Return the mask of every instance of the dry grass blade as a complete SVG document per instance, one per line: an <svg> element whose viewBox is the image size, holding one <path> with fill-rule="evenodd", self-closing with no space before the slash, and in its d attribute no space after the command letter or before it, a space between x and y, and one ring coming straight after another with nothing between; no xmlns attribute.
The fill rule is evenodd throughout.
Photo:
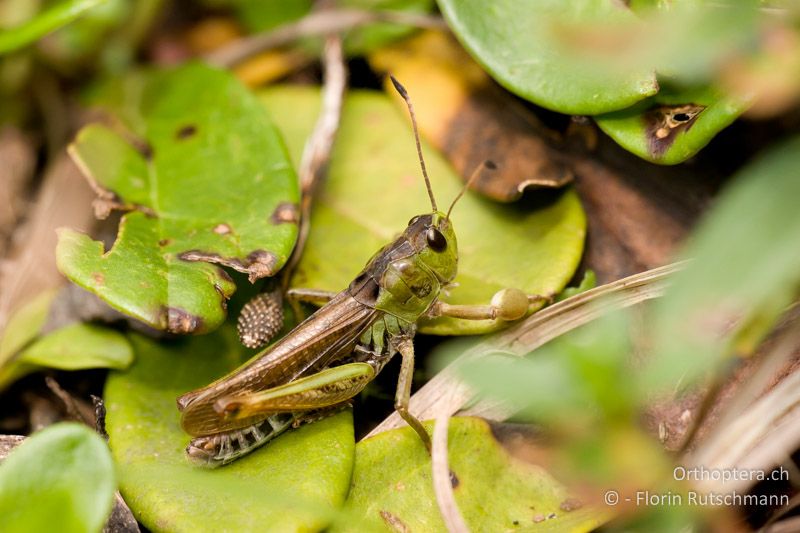
<svg viewBox="0 0 800 533"><path fill-rule="evenodd" d="M94 428L94 423L93 408L85 402L74 397L68 392L62 388L58 382L51 376L45 376L45 384L62 402L66 411L67 416L71 419L85 424Z"/></svg>
<svg viewBox="0 0 800 533"><path fill-rule="evenodd" d="M0 160L3 164L0 168L0 181L3 185L0 189L0 256L4 255L7 238L12 234L18 219L23 213L23 193L33 176L36 164L36 153L32 141L15 128L8 126L0 130Z"/></svg>
<svg viewBox="0 0 800 533"><path fill-rule="evenodd" d="M756 470L767 471L789 459L800 441L800 373L794 372L743 410L738 410L742 402L735 402L716 429L687 459L686 463L707 469L723 469ZM764 369L775 369L774 360L786 361L796 347L800 334L800 328L797 324L768 357L764 364ZM753 484L755 480L737 478L728 480L718 479L700 480L700 486L705 490L717 492L743 491ZM761 391L748 387L739 394L752 398ZM764 383L757 375L752 383Z"/></svg>
<svg viewBox="0 0 800 533"><path fill-rule="evenodd" d="M456 503L450 473L448 457L448 433L449 419L451 415L450 411L442 410L436 418L434 428L432 442L432 479L434 491L439 509L444 522L449 532L454 533L465 533L469 531Z"/></svg>
<svg viewBox="0 0 800 533"><path fill-rule="evenodd" d="M472 399L473 393L469 387L458 379L458 367L464 363L480 357L487 353L501 351L521 356L526 354L553 339L612 311L631 306L662 295L668 278L683 267L685 263L674 263L640 273L590 290L553 305L533 315L524 321L502 332L490 336L461 355L412 396L409 409L420 419L431 419L444 410L452 414L458 411ZM404 421L394 412L372 431L369 436L402 426ZM473 413L487 411L487 405L479 402L469 410ZM495 404L490 406L499 418L503 417L502 410L498 413Z"/></svg>
<svg viewBox="0 0 800 533"><path fill-rule="evenodd" d="M55 231L58 227L67 226L86 232L94 222L91 207L95 194L86 183L78 169L65 153L61 153L47 172L35 202L32 206L25 226L21 230L24 236L11 251L0 275L0 331L4 328L11 314L21 305L44 290L59 286L63 283L63 278L56 268L54 252L57 240Z"/></svg>

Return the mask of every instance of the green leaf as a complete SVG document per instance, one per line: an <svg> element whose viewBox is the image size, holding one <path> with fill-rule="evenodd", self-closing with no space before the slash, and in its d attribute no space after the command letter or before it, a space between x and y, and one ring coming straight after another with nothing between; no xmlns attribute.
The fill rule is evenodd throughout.
<svg viewBox="0 0 800 533"><path fill-rule="evenodd" d="M250 32L262 32L270 30L281 25L293 22L308 14L313 6L313 0L272 0L268 3L258 0L232 0L236 11L237 17Z"/></svg>
<svg viewBox="0 0 800 533"><path fill-rule="evenodd" d="M235 0L237 11L240 19L248 29L254 32L263 32L284 24L296 21L310 13L313 3L309 0L274 0L267 2L260 0ZM348 55L360 55L408 35L414 28L402 25L387 23L377 23L348 31L343 45ZM358 9L376 11L398 11L423 14L428 13L433 9L434 0L338 0L336 7L342 9ZM319 50L322 42L320 39L307 39L307 46Z"/></svg>
<svg viewBox="0 0 800 533"><path fill-rule="evenodd" d="M58 291L53 291L44 291L16 311L9 320L0 338L0 368L7 363L9 359L22 349L26 345L38 336L47 319L50 307Z"/></svg>
<svg viewBox="0 0 800 533"><path fill-rule="evenodd" d="M133 17L134 0L108 0L87 12L85 16L49 35L45 44L37 49L37 54L61 73L67 73L74 76L83 66L84 70L92 62L91 68L97 68L108 56L110 52L116 52L115 34L122 24L129 25Z"/></svg>
<svg viewBox="0 0 800 533"><path fill-rule="evenodd" d="M37 339L11 359L8 363L0 368L0 389L23 376L44 368L50 368L62 370L77 370L95 368L104 368L123 369L128 367L133 359L133 353L129 342L122 333L100 326L92 324L79 323L63 327Z"/></svg>
<svg viewBox="0 0 800 533"><path fill-rule="evenodd" d="M601 69L591 61L565 49L566 36L558 33L564 26L609 27L633 23L635 16L622 2L611 0L498 0L488 4L480 0L439 0L439 5L450 27L470 54L501 84L509 90L541 106L563 113L592 115L625 108L659 91L653 69L611 71L606 64Z"/></svg>
<svg viewBox="0 0 800 533"><path fill-rule="evenodd" d="M569 511L562 510L561 504L570 498L566 489L542 468L514 459L498 444L485 421L473 418L453 418L450 423L448 436L449 466L458 482L453 491L461 513L471 531L512 531L517 529L543 531L590 531L604 520L599 511L586 507ZM352 487L344 510L351 514L366 517L366 524L378 531L397 531L388 522L394 519L405 526L406 531L445 531L433 491L431 479L431 459L416 434L409 427L383 433L359 443L357 447ZM355 527L339 523L333 531L362 531L364 526Z"/></svg>
<svg viewBox="0 0 800 533"><path fill-rule="evenodd" d="M190 464L183 454L190 437L181 430L175 400L182 393L210 382L242 363L249 355L239 343L234 328L226 325L211 335L185 338L161 344L139 335L131 335L137 360L128 372L113 372L106 385L107 427L124 497L139 520L153 531L251 531L255 530L302 531L321 529L330 518L330 510L341 505L348 491L354 451L352 415L347 411L288 432L248 456L217 470L202 469Z"/></svg>
<svg viewBox="0 0 800 533"><path fill-rule="evenodd" d="M396 24L381 23L370 25L349 33L344 42L345 51L350 55L362 55L372 50L379 48L408 35L413 32L415 28ZM398 11L422 14L428 13L434 8L434 0L340 0L339 5L344 8L352 8L377 11L381 10Z"/></svg>
<svg viewBox="0 0 800 533"><path fill-rule="evenodd" d="M58 268L74 282L96 294L113 307L155 328L178 333L210 332L225 319L225 301L236 288L228 275L214 262L249 274L251 281L277 273L291 252L298 232L292 220L298 199L297 180L280 138L260 104L230 74L194 63L174 71L130 78L120 86L108 90L114 108L133 131L125 137L97 123L83 128L70 150L99 193L99 211L118 209L129 211L121 220L118 238L109 252L104 252L102 243L68 229L60 232L57 253Z"/></svg>
<svg viewBox="0 0 800 533"><path fill-rule="evenodd" d="M19 49L32 43L61 27L68 24L82 15L89 10L109 0L66 0L41 13L32 19L19 26L9 29L0 32L0 55Z"/></svg>
<svg viewBox="0 0 800 533"><path fill-rule="evenodd" d="M0 529L6 533L39 531L82 532L100 531L112 509L113 498L116 487L113 464L106 443L96 434L85 426L73 423L59 423L36 433L21 444L0 465Z"/></svg>
<svg viewBox="0 0 800 533"><path fill-rule="evenodd" d="M304 254L292 281L293 286L340 291L347 287L373 254L402 231L411 217L430 210L409 124L388 98L379 92L352 92L344 105L342 121L325 184L314 205L310 234ZM515 287L532 294L558 293L571 278L581 256L585 235L585 215L575 192L569 190L549 201L541 200L538 204L500 205L472 194L466 194L454 210L452 216L459 241L460 255L458 283L443 300L460 304L487 304L495 292L506 287ZM278 87L262 92L262 100L283 132L294 161L298 161L306 139L314 125L319 108L319 90L299 87ZM464 184L440 155L424 146L433 189L442 206L447 206ZM500 328L503 324L490 321L438 320L422 323L422 332L441 334L476 334Z"/></svg>
<svg viewBox="0 0 800 533"><path fill-rule="evenodd" d="M597 286L597 280L595 272L589 269L585 273L578 286L566 288L558 294L555 301L558 302L594 288Z"/></svg>
<svg viewBox="0 0 800 533"><path fill-rule="evenodd" d="M667 388L679 381L687 385L721 362L724 355L732 350L739 334L744 333L752 341L754 334L750 326L758 322L760 334L766 333L786 307L796 299L800 280L800 219L797 215L797 200L800 196L800 137L796 136L771 150L740 171L715 202L715 207L697 229L683 253L684 257L693 259L685 269L676 275L664 296L655 303L653 327L655 355L645 369L644 389Z"/></svg>
<svg viewBox="0 0 800 533"><path fill-rule="evenodd" d="M655 96L627 109L597 116L595 120L600 128L625 149L644 159L656 163L670 165L681 163L694 155L713 139L716 134L729 125L749 107L748 102L727 97L709 87L690 89L676 89L666 86Z"/></svg>

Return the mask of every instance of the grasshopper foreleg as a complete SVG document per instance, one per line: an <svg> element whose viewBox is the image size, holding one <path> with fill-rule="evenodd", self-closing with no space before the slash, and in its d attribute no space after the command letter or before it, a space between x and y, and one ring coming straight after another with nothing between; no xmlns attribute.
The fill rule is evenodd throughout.
<svg viewBox="0 0 800 533"><path fill-rule="evenodd" d="M553 296L528 295L517 289L506 288L499 291L494 295L489 305L454 305L439 301L432 306L428 314L431 317L443 316L471 320L491 320L498 319L506 321L513 321L524 317L533 303L551 303Z"/></svg>
<svg viewBox="0 0 800 533"><path fill-rule="evenodd" d="M418 434L429 453L431 452L432 446L431 440L429 435L418 419L408 411L414 367L414 347L411 338L405 337L396 343L396 348L402 356L401 368L398 380L394 407L397 412L406 422Z"/></svg>
<svg viewBox="0 0 800 533"><path fill-rule="evenodd" d="M335 297L337 293L318 289L298 288L288 289L286 295L287 299L299 302L313 303L318 304L323 304L327 303Z"/></svg>
<svg viewBox="0 0 800 533"><path fill-rule="evenodd" d="M327 303L335 297L337 293L318 289L298 288L293 288L286 291L286 298L294 314L295 318L298 322L302 321L305 317L305 313L299 303L309 303L319 305L323 305Z"/></svg>

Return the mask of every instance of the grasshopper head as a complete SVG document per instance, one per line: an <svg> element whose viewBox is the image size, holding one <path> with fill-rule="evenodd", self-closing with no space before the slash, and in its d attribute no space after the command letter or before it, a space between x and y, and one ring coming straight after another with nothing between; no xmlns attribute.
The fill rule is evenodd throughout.
<svg viewBox="0 0 800 533"><path fill-rule="evenodd" d="M436 275L442 283L449 283L455 278L457 271L458 254L456 237L451 220L443 213L436 211L431 214L419 215L411 219L405 233L406 238L411 242L420 260L424 262Z"/></svg>

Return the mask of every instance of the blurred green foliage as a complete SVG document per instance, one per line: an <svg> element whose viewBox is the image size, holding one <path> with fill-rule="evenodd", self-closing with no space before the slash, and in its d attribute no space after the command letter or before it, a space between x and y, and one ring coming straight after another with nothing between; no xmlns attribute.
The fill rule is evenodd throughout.
<svg viewBox="0 0 800 533"><path fill-rule="evenodd" d="M116 486L114 467L107 444L91 429L75 423L59 423L37 432L23 442L0 465L0 529L5 533L26 533L40 531L57 531L65 533L79 533L100 532L111 510Z"/></svg>
<svg viewBox="0 0 800 533"><path fill-rule="evenodd" d="M0 55L8 53L29 45L46 35L70 23L93 8L98 7L110 0L65 0L57 4L18 25L0 30Z"/></svg>
<svg viewBox="0 0 800 533"><path fill-rule="evenodd" d="M485 421L475 418L453 418L448 429L448 463L454 483L454 495L460 511L471 531L508 531L536 524L548 531L567 531L576 533L591 530L601 524L605 515L592 506L580 504L568 512L562 507L573 495L546 470L513 457L498 441ZM369 525L376 531L386 531L387 515L405 526L408 531L445 531L446 527L439 513L431 481L430 466L431 459L415 432L409 426L382 433L362 441L356 446L355 463L351 489L344 509L348 515L365 517L365 523L339 522L331 530L335 532L359 532ZM427 430L433 431L430 422Z"/></svg>
<svg viewBox="0 0 800 533"><path fill-rule="evenodd" d="M73 323L43 334L42 330L45 325L55 293L50 291L40 294L17 311L11 318L0 336L0 390L27 374L43 369L76 370L95 368L108 368L123 369L129 366L133 358L132 350L125 336L120 332L95 324Z"/></svg>
<svg viewBox="0 0 800 533"><path fill-rule="evenodd" d="M682 255L691 260L685 270L676 274L665 295L648 307L646 331L632 330L630 312L619 312L601 318L542 347L522 359L500 354L466 364L463 376L483 394L509 402L519 413L520 419L536 421L559 440L566 470L580 471L583 480L595 478L608 486L660 487L661 491L674 488L669 461L655 441L641 435L639 415L658 395L689 390L696 385L725 378L726 361L733 355L747 355L797 296L800 285L800 223L795 204L800 195L800 137L795 137L768 151L744 169L728 185L687 244ZM696 520L702 509L675 508L674 512L663 508L652 510L647 526L670 532L675 520ZM629 465L637 464L647 476L632 475ZM624 462L614 452L624 448ZM634 350L634 340L641 342Z"/></svg>

